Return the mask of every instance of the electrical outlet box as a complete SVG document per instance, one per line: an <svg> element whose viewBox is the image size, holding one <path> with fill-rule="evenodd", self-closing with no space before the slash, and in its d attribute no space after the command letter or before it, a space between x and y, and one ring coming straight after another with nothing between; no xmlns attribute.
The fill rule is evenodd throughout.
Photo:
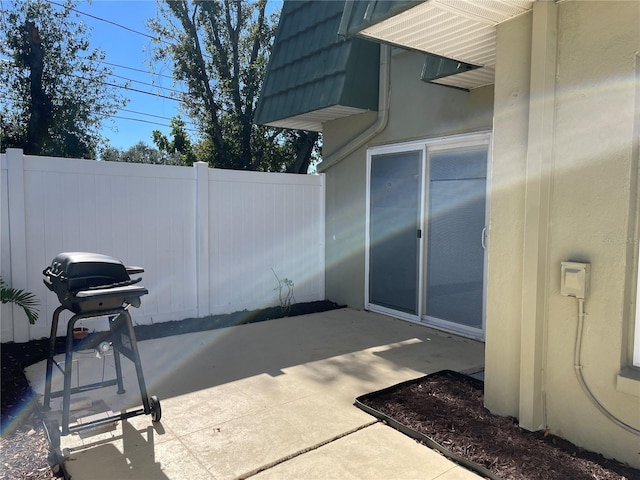
<svg viewBox="0 0 640 480"><path fill-rule="evenodd" d="M575 297L581 299L588 297L589 290L590 263L566 262L561 262L561 295L566 296Z"/></svg>

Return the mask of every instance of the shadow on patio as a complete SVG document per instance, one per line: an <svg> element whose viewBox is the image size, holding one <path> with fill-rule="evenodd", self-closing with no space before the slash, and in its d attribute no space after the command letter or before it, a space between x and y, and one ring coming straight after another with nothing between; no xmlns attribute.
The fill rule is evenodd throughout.
<svg viewBox="0 0 640 480"><path fill-rule="evenodd" d="M114 431L83 439L74 434L62 438L67 468L76 480L84 478L245 478L312 450L338 439L342 441L370 425L374 420L351 405L356 396L442 369L463 370L481 366L483 362L483 344L380 315L347 309L341 309L322 313L138 342L149 395L157 395L162 403L162 421L151 428L151 419L144 415L120 423ZM411 469L411 464L397 456L383 467L370 460L374 472L353 468L352 459L321 457L329 469L325 478L383 478L382 471L398 460L398 468ZM92 391L114 411L140 405L140 399L133 364L124 358L123 371L127 393L119 397L112 388ZM94 357L85 366L78 362L81 384L101 379L103 363ZM41 363L28 368L27 374L35 391L42 393L45 366ZM455 466L438 463L441 473ZM424 471L423 458L415 468ZM107 361L105 376L112 375ZM371 455L370 446L362 446Z"/></svg>

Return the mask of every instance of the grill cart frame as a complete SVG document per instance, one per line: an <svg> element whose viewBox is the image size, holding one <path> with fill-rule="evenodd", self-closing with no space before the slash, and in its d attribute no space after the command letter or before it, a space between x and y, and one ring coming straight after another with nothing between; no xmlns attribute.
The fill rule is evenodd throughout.
<svg viewBox="0 0 640 480"><path fill-rule="evenodd" d="M116 259L103 255L84 252L69 252L59 254L43 272L45 285L57 294L61 304L53 313L46 369L45 389L43 405L45 411L50 410L51 398L63 397L61 426L53 419L46 428L55 447L59 447L60 435L64 436L140 415L151 415L152 421L157 423L161 418L161 406L157 397L148 395L134 329L129 311L130 306L140 307L140 297L148 293L147 288L136 285L141 279L131 279L130 275L145 272L141 267L126 267ZM116 378L87 385L71 386L74 348L74 327L79 320L108 317L109 335L113 350ZM71 395L116 385L118 394L125 394L120 354L134 362L141 398L142 408L70 426L70 415ZM75 313L68 322L65 340L65 358L63 368L54 360L57 330L60 315L65 309ZM54 365L62 372L64 385L62 390L52 392L52 378Z"/></svg>

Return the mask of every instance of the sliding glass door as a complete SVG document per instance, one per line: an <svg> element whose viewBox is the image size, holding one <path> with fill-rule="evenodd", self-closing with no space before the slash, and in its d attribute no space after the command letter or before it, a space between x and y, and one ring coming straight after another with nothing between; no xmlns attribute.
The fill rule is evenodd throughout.
<svg viewBox="0 0 640 480"><path fill-rule="evenodd" d="M487 178L490 135L486 133L374 148L368 152L365 308L428 324L433 326L476 338L484 338L484 312L486 253L488 215Z"/></svg>

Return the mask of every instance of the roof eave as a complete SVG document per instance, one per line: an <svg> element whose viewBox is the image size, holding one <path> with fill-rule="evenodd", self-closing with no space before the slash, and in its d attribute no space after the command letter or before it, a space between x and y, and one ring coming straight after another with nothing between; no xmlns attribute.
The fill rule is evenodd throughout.
<svg viewBox="0 0 640 480"><path fill-rule="evenodd" d="M493 0L489 2L450 0L429 0L362 29L358 32L358 36L369 39L431 54L480 67L476 70L432 80L436 83L469 90L493 83L493 73L495 69L496 26L530 11L535 0Z"/></svg>
<svg viewBox="0 0 640 480"><path fill-rule="evenodd" d="M368 112L370 110L352 107L337 105L324 108L298 115L271 121L263 124L272 127L322 132L322 125L326 122L349 116Z"/></svg>

